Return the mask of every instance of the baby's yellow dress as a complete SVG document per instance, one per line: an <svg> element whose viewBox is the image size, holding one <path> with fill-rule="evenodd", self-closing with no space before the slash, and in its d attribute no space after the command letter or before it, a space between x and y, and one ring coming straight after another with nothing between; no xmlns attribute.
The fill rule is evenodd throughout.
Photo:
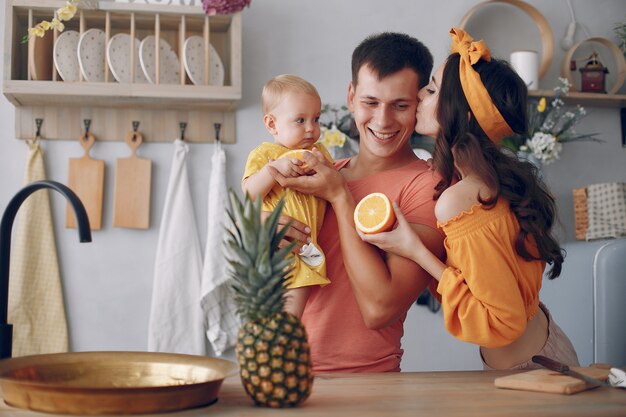
<svg viewBox="0 0 626 417"><path fill-rule="evenodd" d="M311 242L303 247L299 254L295 256L294 270L288 278L287 288L296 288L315 285L326 285L331 282L326 276L326 257L317 243L318 234L322 224L326 207L326 201L312 196L284 188L276 184L263 200L263 211L272 211L284 195L285 203L282 215L289 216L308 225L311 230ZM243 180L261 170L269 161L278 159L282 154L292 150L274 143L264 142L249 154L244 173ZM323 145L315 143L314 147L320 150L329 161L333 161L331 157Z"/></svg>

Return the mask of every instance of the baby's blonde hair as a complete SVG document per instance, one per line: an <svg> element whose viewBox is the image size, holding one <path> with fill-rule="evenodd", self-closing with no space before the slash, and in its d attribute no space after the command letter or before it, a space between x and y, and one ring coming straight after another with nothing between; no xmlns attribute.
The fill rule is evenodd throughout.
<svg viewBox="0 0 626 417"><path fill-rule="evenodd" d="M273 78L267 82L263 88L261 98L263 113L267 114L276 107L286 92L299 92L311 95L320 98L318 91L311 83L298 76L289 74L283 74Z"/></svg>

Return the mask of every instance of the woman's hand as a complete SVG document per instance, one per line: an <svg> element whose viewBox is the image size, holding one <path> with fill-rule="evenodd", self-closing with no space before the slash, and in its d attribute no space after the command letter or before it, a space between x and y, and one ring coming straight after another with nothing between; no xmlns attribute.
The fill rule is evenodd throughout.
<svg viewBox="0 0 626 417"><path fill-rule="evenodd" d="M342 175L326 160L321 152L314 148L311 153L305 152L303 156L306 169L312 171L312 175L301 176L294 178L286 176L272 166L268 166L268 171L273 178L282 186L297 191L324 199L332 204L334 200L338 199L348 193L346 182Z"/></svg>
<svg viewBox="0 0 626 417"><path fill-rule="evenodd" d="M408 222L395 202L392 202L397 221L397 226L391 231L372 234L365 234L357 229L357 232L362 240L378 247L386 252L395 254L410 259L419 264L418 255L426 248L419 236Z"/></svg>
<svg viewBox="0 0 626 417"><path fill-rule="evenodd" d="M298 242L292 250L293 253L298 253L303 245L310 242L310 236L311 230L309 226L297 220L285 215L280 215L278 222L278 229L280 230L291 222L291 223L285 237L279 244L279 248L283 248L289 244L294 240ZM270 212L262 212L261 215L263 222L270 216Z"/></svg>

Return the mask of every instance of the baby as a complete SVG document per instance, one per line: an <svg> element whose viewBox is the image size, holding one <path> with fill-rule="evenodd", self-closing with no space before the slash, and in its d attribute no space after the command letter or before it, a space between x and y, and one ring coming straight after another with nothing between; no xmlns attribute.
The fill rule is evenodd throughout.
<svg viewBox="0 0 626 417"><path fill-rule="evenodd" d="M282 189L264 167L270 165L287 177L307 175L307 169L296 150L308 151L315 147L332 163L332 159L322 144L315 144L320 136L320 125L321 99L315 87L304 79L293 75L280 75L266 82L262 92L263 120L267 129L274 139L274 143L264 142L249 154L242 182L243 191L253 198L263 197L263 210L270 211L274 209L281 198L285 199L283 214L291 217L308 225L311 230L311 239L295 257L294 269L286 283L288 289L284 310L301 318L311 285L326 285L330 283L325 271L326 267L325 256L317 244L317 235L322 223L327 202L289 189Z"/></svg>

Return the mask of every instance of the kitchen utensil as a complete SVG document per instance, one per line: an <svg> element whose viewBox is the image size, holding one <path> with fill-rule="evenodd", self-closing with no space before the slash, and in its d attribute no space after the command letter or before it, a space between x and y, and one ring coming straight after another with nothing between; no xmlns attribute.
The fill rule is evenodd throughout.
<svg viewBox="0 0 626 417"><path fill-rule="evenodd" d="M0 385L4 399L10 406L58 414L122 414L161 413L208 405L216 401L224 378L235 373L236 365L226 360L193 355L147 352L77 352L27 356L0 361Z"/></svg>
<svg viewBox="0 0 626 417"><path fill-rule="evenodd" d="M82 202L88 214L91 230L99 230L101 226L105 165L104 161L92 159L89 155L89 151L95 141L94 134L87 132L80 137L79 141L85 152L82 158L70 158L69 162L68 177L68 185L78 196ZM66 211L66 227L71 228L76 228L76 222L72 206L68 203Z"/></svg>
<svg viewBox="0 0 626 417"><path fill-rule="evenodd" d="M78 81L80 77L80 72L77 51L78 44L80 36L79 32L71 30L66 30L59 35L54 45L53 54L53 58L54 64L61 78L65 81Z"/></svg>
<svg viewBox="0 0 626 417"><path fill-rule="evenodd" d="M187 73L191 81L196 85L205 85L205 58L204 39L200 36L191 36L184 42L183 53L183 62ZM214 47L209 42L209 80L208 84L220 86L224 84L224 67L221 59Z"/></svg>
<svg viewBox="0 0 626 417"><path fill-rule="evenodd" d="M43 37L31 36L28 43L28 62L30 73L32 80L52 80L52 70L53 60L52 56L53 52L53 31L45 31Z"/></svg>
<svg viewBox="0 0 626 417"><path fill-rule="evenodd" d="M115 79L121 83L127 83L131 82L131 58L130 48L131 36L125 33L119 33L110 38L107 49L107 59L109 67ZM139 47L140 43L139 39L135 38L134 43L135 54L134 61L134 83L148 83L141 67L139 56Z"/></svg>
<svg viewBox="0 0 626 417"><path fill-rule="evenodd" d="M106 37L105 32L100 29L93 28L84 32L80 38L77 46L79 66L82 74L85 81L92 82L103 82L105 79L106 63L105 57L106 49Z"/></svg>
<svg viewBox="0 0 626 417"><path fill-rule="evenodd" d="M558 372L584 381L588 384L592 386L606 386L610 385L607 381L603 381L578 372L572 369L566 365L549 358L540 355L532 356L532 361L539 364L544 367L550 370Z"/></svg>
<svg viewBox="0 0 626 417"><path fill-rule="evenodd" d="M582 380L557 372L546 369L536 369L531 371L516 373L494 379L494 385L499 388L513 389L531 391L564 394L568 395L597 387L588 384ZM596 379L602 380L608 378L609 369L596 367L590 367L582 368L575 367L575 371Z"/></svg>
<svg viewBox="0 0 626 417"><path fill-rule="evenodd" d="M149 228L150 209L151 167L151 160L137 157L136 151L142 142L142 135L135 130L127 134L126 141L132 152L130 157L117 159L116 164L113 224L114 227L139 228L145 229Z"/></svg>
<svg viewBox="0 0 626 417"><path fill-rule="evenodd" d="M180 64L176 53L167 41L159 37L159 71L160 75L159 84L176 84L180 83ZM153 84L157 84L156 75L156 59L155 54L156 38L151 35L145 38L141 41L139 54L141 67L148 81Z"/></svg>

